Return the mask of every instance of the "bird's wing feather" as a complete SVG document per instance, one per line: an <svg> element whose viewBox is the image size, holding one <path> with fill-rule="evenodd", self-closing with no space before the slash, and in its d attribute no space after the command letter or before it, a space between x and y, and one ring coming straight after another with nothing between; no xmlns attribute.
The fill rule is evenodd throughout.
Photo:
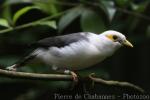
<svg viewBox="0 0 150 100"><path fill-rule="evenodd" d="M85 32L83 33L75 33L67 35L53 37L49 37L41 40L34 44L34 46L39 47L45 48L54 47L63 47L72 43L77 42L81 40L88 40L87 35L89 34Z"/></svg>

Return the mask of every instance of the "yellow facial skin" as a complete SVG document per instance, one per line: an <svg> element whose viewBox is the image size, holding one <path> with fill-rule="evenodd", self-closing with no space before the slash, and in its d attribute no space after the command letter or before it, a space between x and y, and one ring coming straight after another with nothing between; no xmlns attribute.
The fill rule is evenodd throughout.
<svg viewBox="0 0 150 100"><path fill-rule="evenodd" d="M123 45L133 48L133 46L128 40L124 40L122 43ZM115 42L116 40L117 42L117 36L113 35L106 35L106 37Z"/></svg>
<svg viewBox="0 0 150 100"><path fill-rule="evenodd" d="M115 35L106 35L106 37L115 42L116 40L112 37Z"/></svg>

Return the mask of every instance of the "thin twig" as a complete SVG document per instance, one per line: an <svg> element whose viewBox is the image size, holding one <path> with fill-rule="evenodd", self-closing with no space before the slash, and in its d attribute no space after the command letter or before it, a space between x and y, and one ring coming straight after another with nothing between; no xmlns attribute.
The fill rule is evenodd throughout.
<svg viewBox="0 0 150 100"><path fill-rule="evenodd" d="M12 31L22 29L33 26L42 21L44 21L52 19L62 15L67 12L75 8L72 8L64 11L51 16L46 17L32 22L18 26L14 27L12 27L2 30L0 30L0 34L6 33Z"/></svg>
<svg viewBox="0 0 150 100"><path fill-rule="evenodd" d="M134 89L142 93L144 93L144 90L140 87L136 85L132 84L128 82L123 82L115 81L111 80L113 81L109 81L99 78L95 78L94 75L96 74L93 73L89 75L89 78L94 82L100 83L103 84L111 86L116 86L125 87L129 87Z"/></svg>
<svg viewBox="0 0 150 100"><path fill-rule="evenodd" d="M143 14L130 11L126 9L123 9L118 7L116 8L119 12L120 11L124 13L138 17L146 20L150 21L150 17L147 16Z"/></svg>

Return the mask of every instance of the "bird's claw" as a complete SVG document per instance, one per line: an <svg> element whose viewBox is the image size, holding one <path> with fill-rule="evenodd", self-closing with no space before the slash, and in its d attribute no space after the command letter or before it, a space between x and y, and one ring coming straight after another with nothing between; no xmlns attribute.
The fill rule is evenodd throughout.
<svg viewBox="0 0 150 100"><path fill-rule="evenodd" d="M74 82L78 82L78 77L76 73L72 71L70 73L72 76Z"/></svg>

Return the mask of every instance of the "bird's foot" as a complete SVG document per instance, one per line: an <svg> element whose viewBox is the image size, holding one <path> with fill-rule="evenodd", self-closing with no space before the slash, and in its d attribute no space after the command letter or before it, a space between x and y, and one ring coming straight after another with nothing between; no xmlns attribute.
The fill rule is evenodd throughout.
<svg viewBox="0 0 150 100"><path fill-rule="evenodd" d="M77 83L78 81L78 77L76 73L72 71L68 70L65 70L64 73L69 74L71 74L74 82Z"/></svg>
<svg viewBox="0 0 150 100"><path fill-rule="evenodd" d="M14 63L14 65L7 67L6 70L12 71L16 71L17 69L16 70L16 65Z"/></svg>
<svg viewBox="0 0 150 100"><path fill-rule="evenodd" d="M72 71L70 71L70 73L72 76L74 82L78 82L78 77L76 73Z"/></svg>
<svg viewBox="0 0 150 100"><path fill-rule="evenodd" d="M73 90L78 83L78 77L76 73L72 71L69 71L69 74L71 74L73 81L72 86L71 84L70 90Z"/></svg>
<svg viewBox="0 0 150 100"><path fill-rule="evenodd" d="M70 74L71 75L73 80L73 84L71 85L70 90L73 90L77 84L78 82L78 77L76 73L72 71L68 70L64 70L65 75L66 74Z"/></svg>

